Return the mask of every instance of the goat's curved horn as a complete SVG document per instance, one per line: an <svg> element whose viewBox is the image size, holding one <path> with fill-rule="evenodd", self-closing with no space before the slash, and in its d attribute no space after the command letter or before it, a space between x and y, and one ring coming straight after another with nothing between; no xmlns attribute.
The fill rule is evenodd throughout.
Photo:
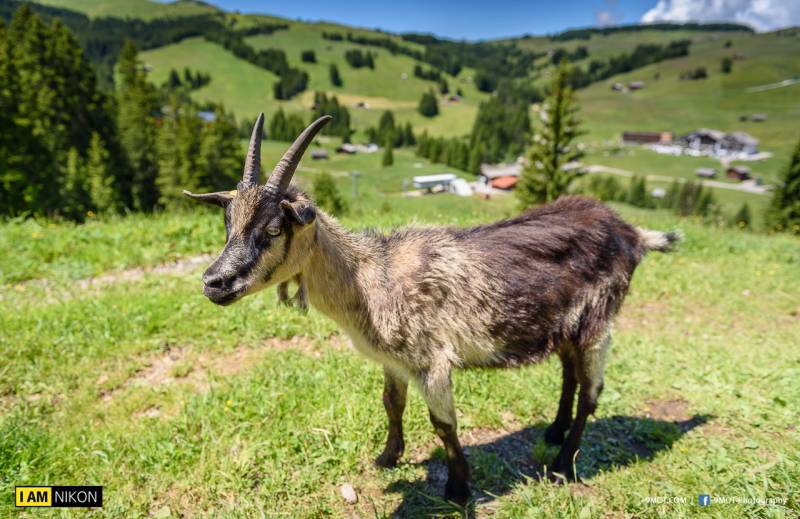
<svg viewBox="0 0 800 519"><path fill-rule="evenodd" d="M323 126L333 118L329 115L324 115L312 123L298 136L290 147L284 154L278 163L267 181L267 185L278 190L286 190L290 183L292 177L301 159L303 154L313 139Z"/></svg>
<svg viewBox="0 0 800 519"><path fill-rule="evenodd" d="M259 181L260 159L260 152L264 119L264 114L262 111L258 117L253 128L245 162L243 178L242 183L256 185Z"/></svg>

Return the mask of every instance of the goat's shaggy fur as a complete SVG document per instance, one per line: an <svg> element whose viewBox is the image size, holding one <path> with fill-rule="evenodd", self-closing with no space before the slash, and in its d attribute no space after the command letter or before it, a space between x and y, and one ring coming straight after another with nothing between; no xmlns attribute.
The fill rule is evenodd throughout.
<svg viewBox="0 0 800 519"><path fill-rule="evenodd" d="M257 194L258 188L242 189L226 211L230 237L226 250L212 269L236 272L247 266L245 279L254 280L238 297L268 285L300 279L302 292L314 307L338 322L359 352L384 366L387 380L383 397L390 417L390 437L379 464L393 466L403 452L401 421L406 385L410 379L419 387L428 404L437 431L447 445L452 482L448 484L448 498L464 500L468 470L455 435L456 418L451 389L451 371L455 368L484 367L512 367L542 360L555 351L564 363L564 384L561 409L546 438L560 444L571 424L575 437L565 443L553 467L573 478L572 462L587 414L593 412L602 384L602 375L610 340L610 324L627 291L634 270L647 250L666 250L679 238L676 234L640 230L626 223L605 205L586 197L566 197L511 219L472 228L416 228L399 230L387 235L349 232L313 205L306 195L292 188L284 194ZM278 197L314 211L314 221L304 226L278 207ZM274 239L253 238L264 221L282 228L282 236ZM577 385L580 389L577 423L572 424L572 399Z"/></svg>
<svg viewBox="0 0 800 519"><path fill-rule="evenodd" d="M468 466L457 437L451 378L452 369L476 367L513 367L539 361L556 352L563 366L562 393L556 418L544 435L548 442L562 445L551 469L569 478L575 478L573 463L588 415L594 413L603 384L603 372L611 341L611 321L621 305L635 269L647 251L669 251L680 235L639 229L628 224L602 203L586 197L566 197L511 219L472 228L419 228L399 230L387 235L351 232L317 208L307 195L287 184L300 155L325 120L319 119L300 136L264 186L251 179L258 168L251 164L236 191L188 196L224 207L227 242L223 251L203 275L205 294L217 304L228 304L265 287L278 284L280 301L288 302L287 282L295 279L301 286L294 301L303 306L306 300L341 326L359 352L384 366L385 380L383 398L389 421L387 444L375 463L393 467L404 452L402 424L408 381L414 382L426 400L434 428L446 447L449 474L444 496L463 504L469 497ZM257 157L261 126L256 126L249 156ZM579 402L573 419L573 402L577 390Z"/></svg>

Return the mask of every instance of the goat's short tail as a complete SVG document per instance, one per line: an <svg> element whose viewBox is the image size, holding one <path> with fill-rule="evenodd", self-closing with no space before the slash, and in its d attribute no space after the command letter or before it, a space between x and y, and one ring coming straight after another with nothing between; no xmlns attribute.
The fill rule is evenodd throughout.
<svg viewBox="0 0 800 519"><path fill-rule="evenodd" d="M683 240L683 235L679 230L675 230L667 232L657 231L638 228L638 231L641 238L641 242L646 251L670 252L674 249L676 244Z"/></svg>

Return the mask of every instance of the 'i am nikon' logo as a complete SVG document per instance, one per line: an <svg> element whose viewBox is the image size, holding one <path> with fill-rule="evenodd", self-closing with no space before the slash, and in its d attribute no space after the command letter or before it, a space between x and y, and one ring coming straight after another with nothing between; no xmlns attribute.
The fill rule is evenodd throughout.
<svg viewBox="0 0 800 519"><path fill-rule="evenodd" d="M102 507L102 486L16 486L15 491L15 506L20 507Z"/></svg>

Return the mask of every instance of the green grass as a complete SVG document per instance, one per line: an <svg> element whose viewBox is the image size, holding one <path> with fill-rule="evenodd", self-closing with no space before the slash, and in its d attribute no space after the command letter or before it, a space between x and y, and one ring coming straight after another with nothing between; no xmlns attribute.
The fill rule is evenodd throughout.
<svg viewBox="0 0 800 519"><path fill-rule="evenodd" d="M200 267L177 276L154 272L80 289L76 278L219 250L224 240L220 213L199 209L91 222L85 226L19 220L0 224L0 245L15 262L4 262L0 288L0 491L0 516L16 516L10 501L14 484L104 484L104 515L113 517L184 516L389 516L458 515L440 501L442 456L420 397L413 390L406 413L407 459L397 470L381 471L370 466L385 436L380 368L342 346L334 324L313 310L306 315L277 305L272 289L224 309L211 304L200 294ZM649 256L639 268L617 326L601 407L590 423L577 465L584 484L559 486L530 477L536 461L548 462L554 453L542 443L541 433L557 407L560 368L555 360L517 370L477 370L458 373L455 380L461 436L468 447L474 487L484 501L476 505L477 515L503 517L699 516L726 517L795 517L800 504L795 493L800 474L800 436L794 404L800 397L800 358L797 351L800 247L796 238L710 228L661 213L618 207L630 222L656 229L683 228L687 240L676 254ZM334 157L325 167L332 171L362 170L359 199L350 198L348 177L335 173L352 209L343 222L349 227L389 227L412 222L457 225L491 221L514 213L514 198L500 196L488 202L445 195L404 199L398 192L400 179L418 170L410 153L398 152L393 168L380 169L378 156ZM786 506L730 505L696 506L698 495L790 498ZM337 490L348 481L359 493L358 505L345 505ZM647 496L683 497L689 504L648 504ZM297 175L306 186L321 163L307 162ZM265 142L264 164L276 159L284 145Z"/></svg>
<svg viewBox="0 0 800 519"><path fill-rule="evenodd" d="M139 18L146 20L165 17L189 16L194 15L218 13L218 9L209 4L187 0L181 0L170 2L162 2L150 0L36 0L40 3L48 5L82 12L92 17L106 17Z"/></svg>
<svg viewBox="0 0 800 519"><path fill-rule="evenodd" d="M170 70L174 68L181 70L187 67L193 70L211 74L211 83L193 92L193 98L200 102L212 101L222 103L239 118L254 118L260 110L270 114L277 110L279 105L274 99L272 86L277 80L277 75L237 58L220 46L198 37L186 39L176 44L140 53L142 61L151 67L150 79L157 84L161 84L168 78Z"/></svg>

